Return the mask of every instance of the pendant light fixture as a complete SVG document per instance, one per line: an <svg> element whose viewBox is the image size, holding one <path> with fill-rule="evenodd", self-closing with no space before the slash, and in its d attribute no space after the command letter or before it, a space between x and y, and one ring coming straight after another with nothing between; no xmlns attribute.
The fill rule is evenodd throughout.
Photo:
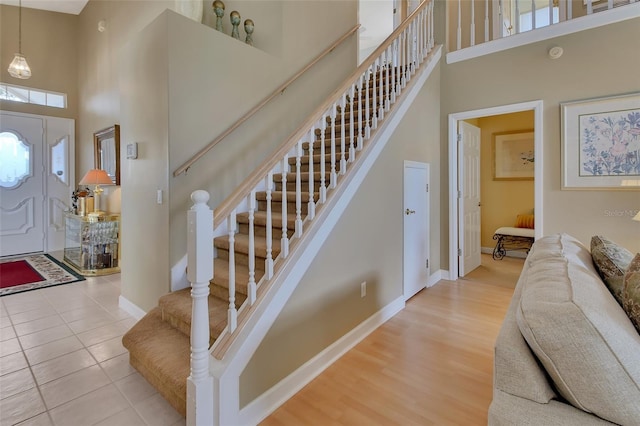
<svg viewBox="0 0 640 426"><path fill-rule="evenodd" d="M22 54L21 47L21 29L22 19L21 15L22 13L21 0L19 0L19 46L18 53L15 54L15 56L8 69L9 74L14 78L23 79L27 79L31 77L31 71L26 59Z"/></svg>

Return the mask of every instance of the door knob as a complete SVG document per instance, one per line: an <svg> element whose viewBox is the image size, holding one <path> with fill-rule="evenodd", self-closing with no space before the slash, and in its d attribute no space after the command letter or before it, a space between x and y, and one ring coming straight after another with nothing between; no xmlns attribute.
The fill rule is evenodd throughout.
<svg viewBox="0 0 640 426"><path fill-rule="evenodd" d="M415 212L415 210L410 210L408 207L405 211L406 216L407 215L414 214Z"/></svg>

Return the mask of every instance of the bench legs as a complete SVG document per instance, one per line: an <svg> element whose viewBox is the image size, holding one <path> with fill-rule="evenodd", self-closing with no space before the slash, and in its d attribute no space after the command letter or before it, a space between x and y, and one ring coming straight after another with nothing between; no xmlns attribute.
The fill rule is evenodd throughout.
<svg viewBox="0 0 640 426"><path fill-rule="evenodd" d="M502 260L506 255L507 250L525 250L527 255L534 241L534 238L517 236L502 234L494 234L493 239L497 241L492 256L494 260Z"/></svg>

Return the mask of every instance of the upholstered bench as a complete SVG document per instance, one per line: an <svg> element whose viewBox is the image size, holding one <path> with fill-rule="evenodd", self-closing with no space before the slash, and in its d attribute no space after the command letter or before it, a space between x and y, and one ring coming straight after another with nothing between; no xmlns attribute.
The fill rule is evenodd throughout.
<svg viewBox="0 0 640 426"><path fill-rule="evenodd" d="M501 227L494 232L493 239L496 240L496 245L493 251L493 259L500 260L505 257L507 250L523 250L528 253L534 241L535 233L534 229L514 227Z"/></svg>

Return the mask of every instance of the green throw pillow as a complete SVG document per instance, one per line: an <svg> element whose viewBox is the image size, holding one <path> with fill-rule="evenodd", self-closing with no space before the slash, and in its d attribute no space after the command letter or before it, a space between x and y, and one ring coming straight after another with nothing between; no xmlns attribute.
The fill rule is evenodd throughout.
<svg viewBox="0 0 640 426"><path fill-rule="evenodd" d="M637 253L631 262L624 276L623 302L622 304L625 311L638 331L640 332L640 253Z"/></svg>
<svg viewBox="0 0 640 426"><path fill-rule="evenodd" d="M619 303L622 305L623 301L622 294L624 282L624 275L630 263L633 258L633 254L625 248L601 236L594 236L591 240L591 255L596 269L610 291Z"/></svg>

